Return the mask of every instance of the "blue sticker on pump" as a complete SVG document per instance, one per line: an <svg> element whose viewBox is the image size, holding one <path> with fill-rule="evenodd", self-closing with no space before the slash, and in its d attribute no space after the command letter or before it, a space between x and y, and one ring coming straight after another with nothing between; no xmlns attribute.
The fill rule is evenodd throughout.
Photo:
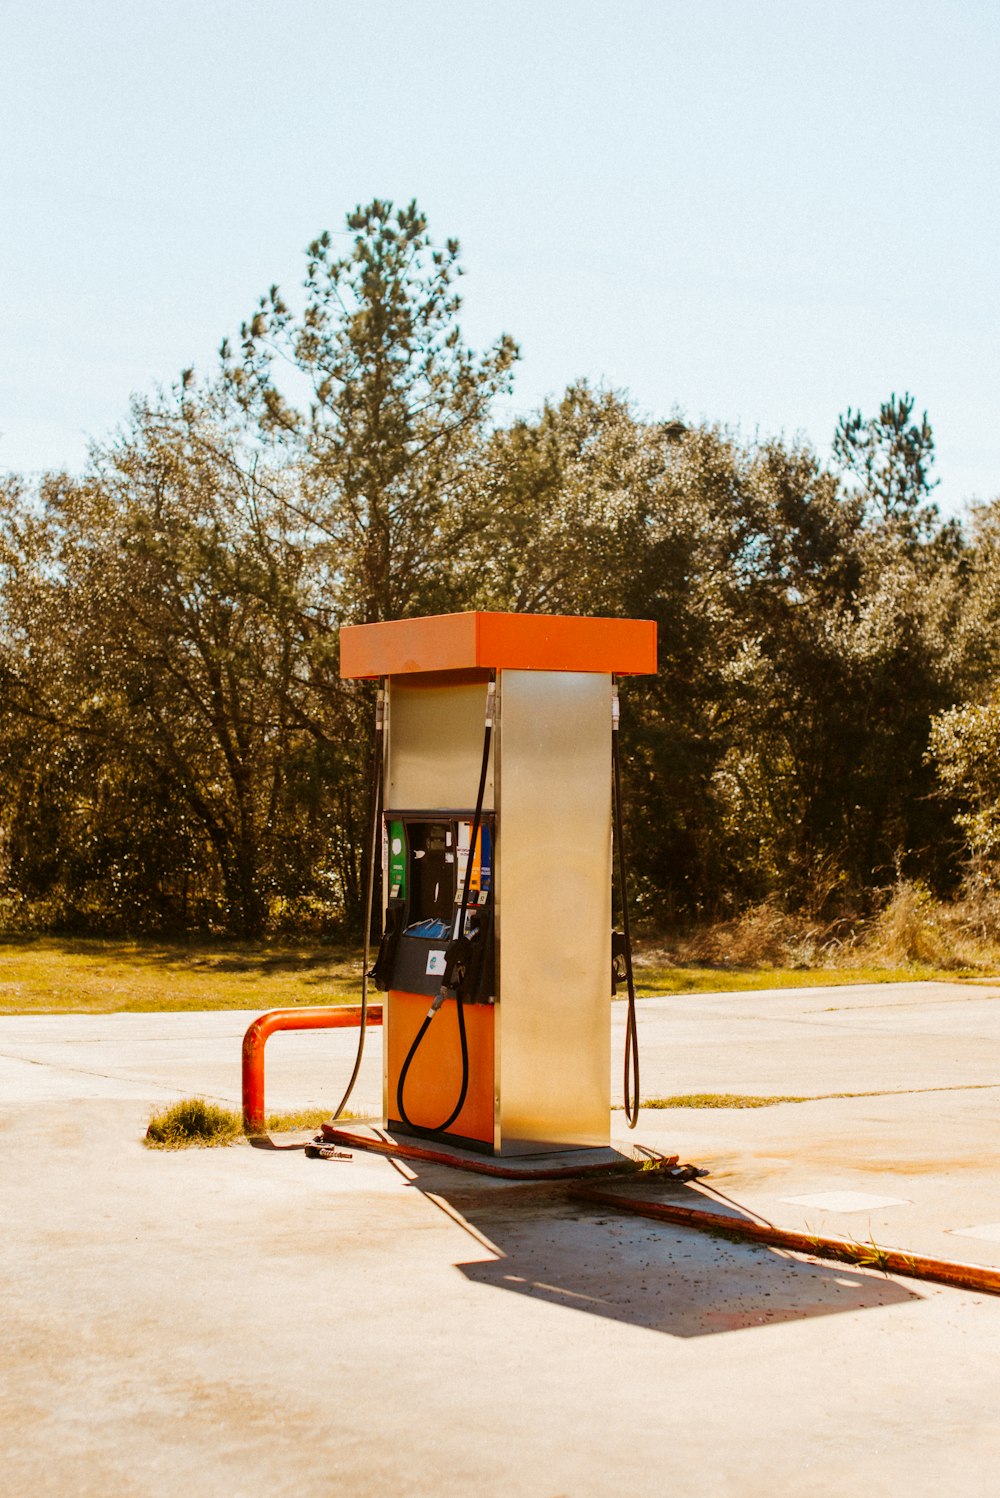
<svg viewBox="0 0 1000 1498"><path fill-rule="evenodd" d="M404 935L434 940L448 939L451 929L450 923L438 918L432 917L411 925L405 929Z"/></svg>

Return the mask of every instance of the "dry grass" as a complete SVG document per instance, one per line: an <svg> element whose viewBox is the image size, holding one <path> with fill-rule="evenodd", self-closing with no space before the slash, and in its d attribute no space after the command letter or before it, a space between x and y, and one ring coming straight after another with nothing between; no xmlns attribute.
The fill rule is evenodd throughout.
<svg viewBox="0 0 1000 1498"><path fill-rule="evenodd" d="M246 1135L241 1112L213 1104L201 1098L183 1099L155 1113L150 1118L144 1142L148 1148L170 1150L194 1147L223 1147ZM268 1134L290 1132L315 1132L329 1116L329 1110L311 1109L267 1114L264 1131ZM354 1114L344 1114L343 1118L351 1118Z"/></svg>
<svg viewBox="0 0 1000 1498"><path fill-rule="evenodd" d="M150 1119L144 1141L148 1148L170 1150L199 1146L217 1147L230 1144L243 1133L240 1113L216 1105L199 1098L181 1100L154 1114Z"/></svg>
<svg viewBox="0 0 1000 1498"><path fill-rule="evenodd" d="M983 974L1000 972L1000 901L990 893L974 895L951 903L936 901L920 883L901 881L882 911L865 934L862 942L872 953L890 961L924 962L948 969L959 968Z"/></svg>
<svg viewBox="0 0 1000 1498"><path fill-rule="evenodd" d="M936 900L919 884L901 880L888 895L880 912L872 919L821 922L789 914L770 901L752 908L736 919L703 927L665 941L646 943L636 959L643 982L655 973L657 979L673 971L696 975L699 988L715 974L735 978L744 972L767 978L767 986L807 985L959 977L983 977L1000 973L1000 899L990 896L947 903ZM722 980L715 985L725 989L741 985Z"/></svg>

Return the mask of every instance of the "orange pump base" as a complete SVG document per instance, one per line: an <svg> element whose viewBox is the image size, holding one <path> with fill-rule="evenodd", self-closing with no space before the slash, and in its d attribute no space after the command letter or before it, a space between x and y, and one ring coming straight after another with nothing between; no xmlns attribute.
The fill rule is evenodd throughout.
<svg viewBox="0 0 1000 1498"><path fill-rule="evenodd" d="M462 1073L461 1051L455 1000L445 1000L431 1023L407 1074L404 1102L412 1126L438 1131L457 1103ZM492 1151L494 1143L494 1005L485 1004L464 1005L469 1058L469 1088L463 1108L446 1133L456 1141L469 1140ZM431 1005L427 996L390 990L385 1001L385 1034L387 1077L387 1113L389 1129L400 1126L397 1092L400 1072L412 1042Z"/></svg>

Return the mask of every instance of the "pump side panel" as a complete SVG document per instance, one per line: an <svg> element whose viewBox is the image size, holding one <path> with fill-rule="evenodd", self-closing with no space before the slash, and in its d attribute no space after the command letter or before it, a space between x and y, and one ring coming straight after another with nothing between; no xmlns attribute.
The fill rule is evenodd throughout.
<svg viewBox="0 0 1000 1498"><path fill-rule="evenodd" d="M483 750L488 673L483 673L480 681L449 683L441 676L427 680L390 677L388 695L388 742L384 803L387 811L474 810ZM493 810L493 753L484 798L484 809Z"/></svg>
<svg viewBox="0 0 1000 1498"><path fill-rule="evenodd" d="M611 849L611 677L594 673L503 671L500 677L496 883L499 963L497 1061L499 1077L499 1147L503 1155L552 1148L606 1146L609 1141Z"/></svg>

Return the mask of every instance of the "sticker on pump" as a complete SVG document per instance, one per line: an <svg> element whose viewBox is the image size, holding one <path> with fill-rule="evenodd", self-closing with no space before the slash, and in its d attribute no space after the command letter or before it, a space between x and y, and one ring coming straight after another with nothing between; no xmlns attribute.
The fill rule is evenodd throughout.
<svg viewBox="0 0 1000 1498"><path fill-rule="evenodd" d="M429 976L443 976L446 968L446 952L442 950L433 950L428 954L425 972Z"/></svg>

